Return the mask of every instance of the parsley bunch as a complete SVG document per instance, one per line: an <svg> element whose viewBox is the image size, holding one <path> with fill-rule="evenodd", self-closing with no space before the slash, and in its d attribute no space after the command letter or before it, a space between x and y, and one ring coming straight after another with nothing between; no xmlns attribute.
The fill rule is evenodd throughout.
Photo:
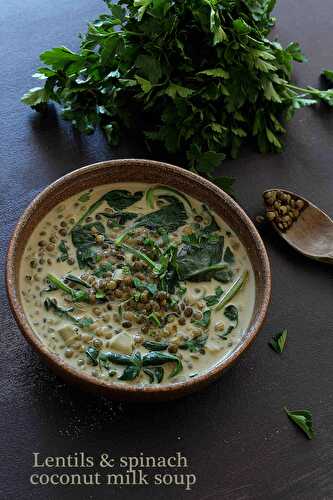
<svg viewBox="0 0 333 500"><path fill-rule="evenodd" d="M109 11L90 24L87 33L81 37L80 49L76 53L64 47L54 48L41 54L40 59L45 65L32 76L45 81L44 87L33 88L22 97L23 102L41 112L50 100L62 105L63 117L84 133L92 133L98 125L103 129L110 144L115 145L126 128L142 129L147 143L159 142L171 153L180 152L185 155L188 168L210 178L226 156L236 158L243 142L253 138L261 152L282 151L281 137L285 132L284 123L292 117L295 110L321 101L333 106L333 89L324 91L309 87L302 89L291 83L293 61L301 62L305 60L297 43L291 43L284 49L278 41L271 41L267 37L274 23L271 13L276 0L119 0L116 4L106 0ZM231 183L230 178L220 178L220 185L227 190ZM326 76L332 76L332 72L326 71Z"/></svg>

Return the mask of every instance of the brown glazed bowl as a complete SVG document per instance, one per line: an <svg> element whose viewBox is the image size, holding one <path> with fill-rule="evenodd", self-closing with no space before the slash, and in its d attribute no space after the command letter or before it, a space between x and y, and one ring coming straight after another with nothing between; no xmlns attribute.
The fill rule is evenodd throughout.
<svg viewBox="0 0 333 500"><path fill-rule="evenodd" d="M249 218L234 200L213 184L195 174L172 165L148 160L127 159L107 161L83 167L68 174L53 183L38 195L31 203L20 218L10 242L7 259L6 278L7 289L10 305L15 318L23 334L41 356L59 376L84 388L116 399L125 400L155 401L178 398L203 388L220 377L250 345L256 336L265 318L270 299L271 289L271 278L269 262L264 245L255 227ZM160 386L156 385L139 387L103 381L77 371L69 366L42 343L32 330L24 313L20 297L19 282L20 263L27 240L37 224L55 205L73 195L86 189L103 184L130 181L164 184L173 187L190 195L207 204L223 218L240 239L247 251L255 273L256 289L255 306L250 325L237 346L217 365L205 373L187 381Z"/></svg>

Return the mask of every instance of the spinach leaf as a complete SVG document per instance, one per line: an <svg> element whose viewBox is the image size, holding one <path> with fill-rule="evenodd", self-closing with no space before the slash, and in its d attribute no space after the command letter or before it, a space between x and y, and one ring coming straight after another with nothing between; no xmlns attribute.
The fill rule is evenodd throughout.
<svg viewBox="0 0 333 500"><path fill-rule="evenodd" d="M97 277L100 278L102 278L106 276L106 273L112 271L113 267L113 266L112 262L109 262L109 261L102 264L96 268L93 274Z"/></svg>
<svg viewBox="0 0 333 500"><path fill-rule="evenodd" d="M158 290L157 285L154 283L148 283L144 282L138 278L136 277L134 277L132 281L133 285L139 290L148 290L150 294L154 296L157 292Z"/></svg>
<svg viewBox="0 0 333 500"><path fill-rule="evenodd" d="M106 219L114 221L114 225L116 226L120 226L124 225L129 221L134 219L138 217L138 214L133 212L126 212L118 211L116 212L99 212L98 216L99 215L105 217Z"/></svg>
<svg viewBox="0 0 333 500"><path fill-rule="evenodd" d="M44 305L47 311L51 310L52 308L61 318L61 316L66 315L74 310L74 307L65 307L58 305L57 300L48 298L44 300Z"/></svg>
<svg viewBox="0 0 333 500"><path fill-rule="evenodd" d="M235 321L237 325L238 323L238 318L239 316L237 307L233 305L230 305L226 307L224 311L224 315L231 321Z"/></svg>
<svg viewBox="0 0 333 500"><path fill-rule="evenodd" d="M87 267L93 268L98 261L99 257L97 252L98 248L96 244L96 239L95 234L105 234L105 229L103 225L99 222L93 222L88 224L82 225L78 225L74 226L71 233L73 245L76 247L78 264L81 269ZM95 233L92 232L93 228L97 232Z"/></svg>
<svg viewBox="0 0 333 500"><path fill-rule="evenodd" d="M110 376L112 376L116 373L110 368L110 362L117 364L122 365L126 367L123 372L119 379L120 380L128 381L133 380L139 376L141 369L142 365L142 361L140 352L133 353L132 355L126 355L118 353L111 351L103 351L99 352L98 361L100 365L109 371Z"/></svg>
<svg viewBox="0 0 333 500"><path fill-rule="evenodd" d="M141 366L139 365L133 365L129 366L126 366L121 376L117 378L120 380L127 381L131 381L138 377L138 374L139 376L141 370Z"/></svg>
<svg viewBox="0 0 333 500"><path fill-rule="evenodd" d="M205 347L208 337L208 335L204 335L196 337L194 339L188 340L183 343L179 347L184 350L188 350L191 352L197 352L201 351Z"/></svg>
<svg viewBox="0 0 333 500"><path fill-rule="evenodd" d="M201 320L197 320L193 322L194 325L206 329L208 328L210 323L211 317L211 311L212 310L208 309L203 312L203 317Z"/></svg>
<svg viewBox="0 0 333 500"><path fill-rule="evenodd" d="M314 438L313 421L311 412L308 410L298 410L290 411L285 407L284 409L290 420L294 422L306 435L310 440Z"/></svg>
<svg viewBox="0 0 333 500"><path fill-rule="evenodd" d="M143 370L148 376L151 384L154 383L154 382L156 378L156 382L159 383L163 380L164 375L164 371L163 367L161 367L157 366L157 367L150 368L146 368Z"/></svg>
<svg viewBox="0 0 333 500"><path fill-rule="evenodd" d="M161 383L163 379L164 375L164 371L163 367L154 367L153 370L155 375L156 381L157 383Z"/></svg>
<svg viewBox="0 0 333 500"><path fill-rule="evenodd" d="M95 322L89 317L76 318L69 313L74 311L74 307L63 307L58 304L55 299L46 298L44 302L44 306L48 311L53 310L57 316L62 317L66 317L70 321L83 329L87 328Z"/></svg>
<svg viewBox="0 0 333 500"><path fill-rule="evenodd" d="M215 294L206 296L202 298L205 300L205 301L208 307L211 307L217 304L219 300L223 293L223 289L221 287L217 287L215 290Z"/></svg>
<svg viewBox="0 0 333 500"><path fill-rule="evenodd" d="M148 368L145 368L144 370L143 368L143 372L148 375L149 378L150 384L154 383L155 377L153 370Z"/></svg>
<svg viewBox="0 0 333 500"><path fill-rule="evenodd" d="M116 210L124 210L138 201L143 197L143 193L144 192L140 191L133 193L126 190L112 190L104 195L103 198L107 203L108 205Z"/></svg>
<svg viewBox="0 0 333 500"><path fill-rule="evenodd" d="M234 321L235 323L234 325L230 325L226 331L226 332L217 335L221 338L221 339L226 340L228 336L234 329L238 324L239 316L238 310L236 306L232 305L230 305L225 308L224 313L224 314L230 321Z"/></svg>
<svg viewBox="0 0 333 500"><path fill-rule="evenodd" d="M69 256L68 247L66 244L65 240L61 240L61 241L58 246L58 250L59 250L61 254L58 258L57 260L63 262L68 260Z"/></svg>
<svg viewBox="0 0 333 500"><path fill-rule="evenodd" d="M227 340L227 338L229 335L234 329L234 325L230 325L224 333L218 334L216 335L223 340Z"/></svg>
<svg viewBox="0 0 333 500"><path fill-rule="evenodd" d="M81 226L83 221L90 215L93 213L105 202L112 208L118 211L126 208L138 201L142 198L144 192L137 192L133 194L126 190L113 190L106 193L100 198L92 204L80 218L74 227Z"/></svg>
<svg viewBox="0 0 333 500"><path fill-rule="evenodd" d="M72 231L72 241L75 247L79 247L92 245L96 243L95 234L105 234L105 229L102 223L98 222L93 222L88 224L76 226L75 225ZM92 232L94 229L96 233Z"/></svg>
<svg viewBox="0 0 333 500"><path fill-rule="evenodd" d="M161 341L161 342L150 340L145 340L142 345L148 350L151 351L162 351L167 349L169 345L168 342Z"/></svg>
<svg viewBox="0 0 333 500"><path fill-rule="evenodd" d="M221 262L223 253L224 240L223 236L217 236L212 234L207 237L203 237L202 235L195 235L190 242L181 244L178 249L177 254L177 267L179 278L182 280L195 281L210 281L219 272L227 267L226 263Z"/></svg>
<svg viewBox="0 0 333 500"><path fill-rule="evenodd" d="M173 232L186 223L187 217L186 211L182 202L175 197L170 195L159 195L158 200L167 202L167 204L163 206L158 210L144 215L139 218L135 224L146 227L151 230L157 230L161 227L168 232Z"/></svg>
<svg viewBox="0 0 333 500"><path fill-rule="evenodd" d="M154 186L149 188L146 192L146 200L148 207L152 209L155 208L155 201L156 197L160 196L166 193L174 197L180 198L181 202L186 205L191 213L193 209L191 203L187 197L182 193L179 192L175 189L169 186L157 185L159 186Z"/></svg>
<svg viewBox="0 0 333 500"><path fill-rule="evenodd" d="M269 343L273 350L278 353L282 353L285 347L288 332L287 329L283 329L283 330L275 335Z"/></svg>
<svg viewBox="0 0 333 500"><path fill-rule="evenodd" d="M157 230L162 227L167 232L173 232L186 223L187 215L183 203L173 196L161 195L158 200L166 201L168 203L157 210L137 218L134 224L128 228L120 235L119 235L115 241L115 245L120 245L126 236L137 227L145 227L151 230Z"/></svg>
<svg viewBox="0 0 333 500"><path fill-rule="evenodd" d="M230 264L233 264L235 262L235 258L233 253L230 248L231 247L226 247L226 249L224 253L224 261Z"/></svg>
<svg viewBox="0 0 333 500"><path fill-rule="evenodd" d="M210 219L210 223L202 229L202 233L207 235L211 233L213 233L219 230L220 229L214 217L211 212L206 205L203 204L203 210L209 215Z"/></svg>
<svg viewBox="0 0 333 500"><path fill-rule="evenodd" d="M177 356L167 353L151 351L143 356L142 361L142 366L156 366L171 362L177 364L173 370L170 375L170 379L171 378L177 375L183 368L181 360Z"/></svg>
<svg viewBox="0 0 333 500"><path fill-rule="evenodd" d="M232 270L231 269L227 269L223 270L223 269L216 272L215 271L214 277L216 280L222 283L229 283L233 278L234 274Z"/></svg>
<svg viewBox="0 0 333 500"><path fill-rule="evenodd" d="M99 358L102 363L104 363L111 362L116 364L129 366L137 364L138 360L134 355L126 355L111 351L102 351L100 354Z"/></svg>

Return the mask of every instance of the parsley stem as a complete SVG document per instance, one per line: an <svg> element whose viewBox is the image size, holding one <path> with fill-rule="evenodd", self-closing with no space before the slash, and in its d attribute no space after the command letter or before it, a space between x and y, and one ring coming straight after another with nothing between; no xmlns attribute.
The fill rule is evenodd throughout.
<svg viewBox="0 0 333 500"><path fill-rule="evenodd" d="M318 89L316 89L304 88L293 85L294 84L285 83L284 85L289 88L294 90L297 91L307 94L317 95L318 93Z"/></svg>

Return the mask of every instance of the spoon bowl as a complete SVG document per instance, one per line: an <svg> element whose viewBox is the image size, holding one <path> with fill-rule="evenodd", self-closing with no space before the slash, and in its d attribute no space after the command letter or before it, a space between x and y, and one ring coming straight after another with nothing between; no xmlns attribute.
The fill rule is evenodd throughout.
<svg viewBox="0 0 333 500"><path fill-rule="evenodd" d="M295 250L308 257L323 262L333 264L333 221L325 212L303 197L291 191L279 188L274 188L268 190L263 193L264 199L270 193L284 193L294 199L301 200L304 204L296 220L293 221L290 227L282 229L274 219L271 221L274 228L284 240L292 246Z"/></svg>

